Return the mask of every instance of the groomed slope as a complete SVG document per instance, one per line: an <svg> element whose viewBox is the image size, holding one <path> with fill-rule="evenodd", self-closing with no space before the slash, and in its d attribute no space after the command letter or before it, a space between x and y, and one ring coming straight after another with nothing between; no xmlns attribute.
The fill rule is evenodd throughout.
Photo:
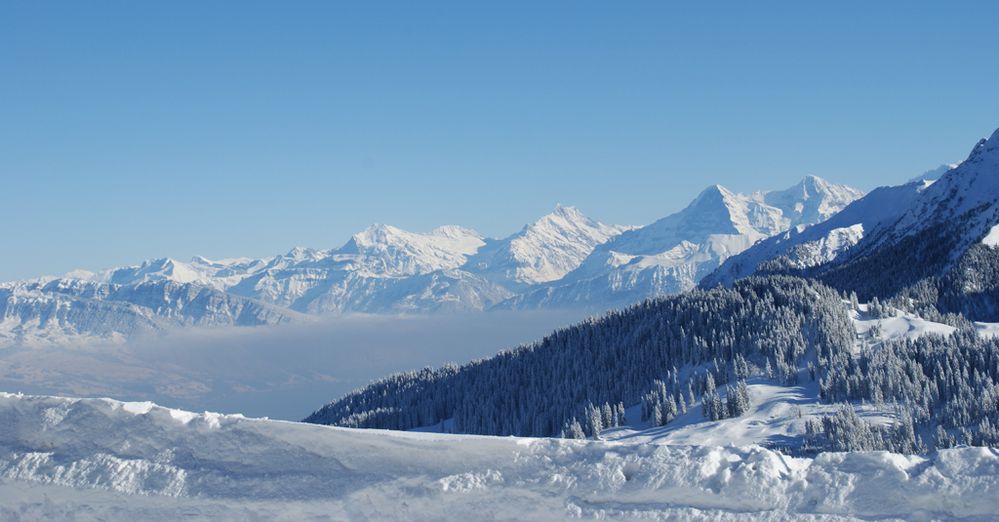
<svg viewBox="0 0 999 522"><path fill-rule="evenodd" d="M213 519L492 520L552 520L581 518L636 518L682 520L751 520L887 518L905 519L962 518L986 520L999 511L999 457L993 450L978 448L947 449L927 458L882 453L823 454L815 459L792 458L758 447L693 447L547 439L482 437L355 430L206 413L197 414L141 403L0 394L0 520L66 519L141 520Z"/></svg>

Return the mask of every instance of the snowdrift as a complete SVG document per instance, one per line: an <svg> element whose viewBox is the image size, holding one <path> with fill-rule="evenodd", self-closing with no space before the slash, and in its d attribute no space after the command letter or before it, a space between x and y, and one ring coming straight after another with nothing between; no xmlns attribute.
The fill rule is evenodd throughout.
<svg viewBox="0 0 999 522"><path fill-rule="evenodd" d="M988 448L965 448L942 451L928 458L881 453L824 454L814 459L790 458L760 447L709 447L448 435L346 429L208 413L196 414L143 403L0 394L0 519L214 519L489 520L542 520L584 518L669 518L673 520L784 519L791 515L807 519L872 518L895 517L908 520L943 518L988 519L999 512L999 454Z"/></svg>

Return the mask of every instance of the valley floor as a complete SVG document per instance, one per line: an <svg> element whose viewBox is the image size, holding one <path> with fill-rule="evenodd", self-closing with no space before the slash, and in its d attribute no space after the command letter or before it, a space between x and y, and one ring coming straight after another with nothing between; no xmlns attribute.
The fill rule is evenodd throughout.
<svg viewBox="0 0 999 522"><path fill-rule="evenodd" d="M676 446L623 441L609 442L469 436L345 429L207 413L197 414L141 403L0 394L0 520L72 519L77 520L277 519L392 520L551 520L586 518L673 520L832 520L862 518L917 520L946 519L989 520L999 511L999 453L988 448L963 448L942 451L926 458L882 453L823 454L814 459L788 457L760 447Z"/></svg>

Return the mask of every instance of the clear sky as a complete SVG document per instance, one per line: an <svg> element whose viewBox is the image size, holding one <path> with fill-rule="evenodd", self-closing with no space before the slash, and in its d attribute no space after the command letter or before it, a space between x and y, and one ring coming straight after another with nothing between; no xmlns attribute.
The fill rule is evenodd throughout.
<svg viewBox="0 0 999 522"><path fill-rule="evenodd" d="M447 223L463 224L491 236L507 235L562 202L605 222L644 224L680 208L707 184L719 183L739 191L787 187L808 173L864 189L900 182L945 162L962 160L976 140L999 126L999 2L701 2L701 8L661 2L132 2L24 1L0 3L0 280L133 263L148 257L271 255L295 246L336 247L373 221L419 231Z"/></svg>

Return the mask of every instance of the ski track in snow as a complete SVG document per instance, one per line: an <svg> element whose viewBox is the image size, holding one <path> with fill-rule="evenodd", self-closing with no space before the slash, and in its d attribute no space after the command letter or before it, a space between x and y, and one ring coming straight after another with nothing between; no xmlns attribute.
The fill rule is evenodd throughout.
<svg viewBox="0 0 999 522"><path fill-rule="evenodd" d="M638 443L447 435L346 429L208 413L196 414L143 403L0 394L0 518L7 520L65 519L162 520L190 519L363 520L559 520L581 518L677 520L834 520L860 518L919 520L956 517L984 521L999 511L999 454L983 447L946 450L928 458L881 453L823 454L814 459L788 457L760 447L672 446Z"/></svg>

